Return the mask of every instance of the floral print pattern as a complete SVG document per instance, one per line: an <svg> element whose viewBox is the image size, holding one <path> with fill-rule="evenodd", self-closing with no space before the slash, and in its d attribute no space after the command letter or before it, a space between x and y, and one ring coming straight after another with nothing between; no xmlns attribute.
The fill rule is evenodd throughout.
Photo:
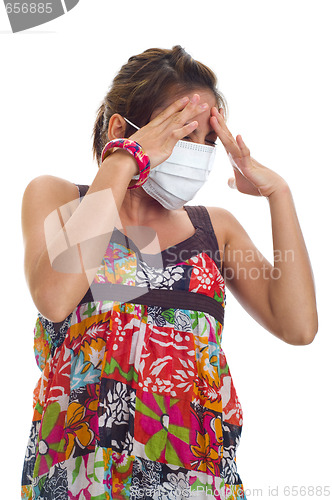
<svg viewBox="0 0 332 500"><path fill-rule="evenodd" d="M131 389L128 385L118 381L103 379L101 387L101 394L98 412L99 418L100 442L103 447L110 448L121 453L125 452L128 456L132 454L133 442L133 434L135 411L136 396L135 391Z"/></svg>
<svg viewBox="0 0 332 500"><path fill-rule="evenodd" d="M181 283L181 281L185 272L185 268L181 266L176 265L172 266L168 266L164 269L159 269L148 266L148 264L143 261L140 264L140 268L137 272L136 277L136 286L145 286L150 288L161 289L177 289L177 284Z"/></svg>
<svg viewBox="0 0 332 500"><path fill-rule="evenodd" d="M135 443L134 450L144 453L145 456L151 460L164 462L182 466L189 463L188 458L189 428L188 416L183 411L183 404L180 400L143 391L138 396L136 401L137 419L135 423L135 428L140 430L140 436Z"/></svg>
<svg viewBox="0 0 332 500"><path fill-rule="evenodd" d="M206 311L206 304L223 309L225 305L225 284L216 262L202 249L183 260L157 268L148 265L135 250L111 239L94 280L94 286L109 284L145 287L166 300L148 300L144 303L84 299L61 324L53 324L39 313L34 330L36 360L42 374L34 392L33 420L23 468L21 497L25 500L100 500L123 499L184 500L201 496L227 500L245 500L245 496L236 463L236 451L240 440L243 417L229 368L221 346L223 327L220 317ZM190 307L177 304L179 298L190 297ZM205 223L201 231L209 231ZM185 243L190 246L190 237Z"/></svg>

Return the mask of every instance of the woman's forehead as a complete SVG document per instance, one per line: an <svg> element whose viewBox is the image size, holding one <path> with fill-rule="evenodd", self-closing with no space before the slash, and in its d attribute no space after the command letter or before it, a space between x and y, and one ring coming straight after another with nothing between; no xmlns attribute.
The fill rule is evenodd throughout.
<svg viewBox="0 0 332 500"><path fill-rule="evenodd" d="M207 88L197 88L187 90L183 88L177 92L173 92L165 96L164 100L161 101L157 108L154 109L151 117L152 119L174 102L178 99L188 96L190 99L194 94L198 94L200 97L200 102L203 103L208 102L210 109L214 106L218 108L219 104L217 99L213 91Z"/></svg>
<svg viewBox="0 0 332 500"><path fill-rule="evenodd" d="M176 100L186 96L190 98L195 94L199 94L201 103L208 102L208 105L212 103L211 107L214 106L218 106L218 102L216 97L214 93L211 89L207 88L203 88L197 87L198 88L184 89L186 88L181 89L174 93L165 97L165 103L167 100L167 106Z"/></svg>

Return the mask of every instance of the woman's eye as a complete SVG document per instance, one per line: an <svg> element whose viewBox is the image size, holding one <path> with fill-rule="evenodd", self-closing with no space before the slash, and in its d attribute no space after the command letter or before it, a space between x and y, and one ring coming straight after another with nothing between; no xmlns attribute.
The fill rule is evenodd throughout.
<svg viewBox="0 0 332 500"><path fill-rule="evenodd" d="M216 146L218 144L214 141L205 139L205 143L208 145L212 146ZM182 140L189 141L193 142L192 141L192 139L188 136L187 136L182 139Z"/></svg>

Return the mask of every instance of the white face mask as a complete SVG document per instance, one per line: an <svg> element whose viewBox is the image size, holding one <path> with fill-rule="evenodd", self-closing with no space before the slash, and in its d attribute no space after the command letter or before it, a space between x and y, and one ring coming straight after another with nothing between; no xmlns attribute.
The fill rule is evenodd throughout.
<svg viewBox="0 0 332 500"><path fill-rule="evenodd" d="M196 143L179 140L176 144L171 155L168 159L151 170L148 179L142 186L145 191L167 209L174 210L180 208L187 202L191 200L207 180L209 174L212 169L216 151L215 147ZM127 122L138 130L140 129L124 117ZM138 179L140 175L135 175L132 179Z"/></svg>

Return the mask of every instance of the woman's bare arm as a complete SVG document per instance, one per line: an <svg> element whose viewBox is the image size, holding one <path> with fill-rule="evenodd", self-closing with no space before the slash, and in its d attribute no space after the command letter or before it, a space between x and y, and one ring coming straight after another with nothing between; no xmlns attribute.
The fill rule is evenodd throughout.
<svg viewBox="0 0 332 500"><path fill-rule="evenodd" d="M318 326L314 282L309 259L296 214L290 191L286 189L275 196L270 201L272 224L274 256L274 266L269 262L256 247L243 227L231 213L221 208L208 208L211 218L223 256L226 286L232 293L247 312L261 325L280 339L290 344L297 345L309 344L314 339ZM225 242L223 249L220 242Z"/></svg>
<svg viewBox="0 0 332 500"><path fill-rule="evenodd" d="M88 289L98 266L102 260L111 232L116 224L117 216L130 181L137 170L136 162L130 155L117 150L113 155L107 158L103 163L83 200L79 203L77 186L65 180L50 176L41 176L31 181L25 191L22 204L22 226L25 251L25 274L32 297L38 310L51 321L60 322L75 308ZM69 217L66 213L69 209L72 213Z"/></svg>
<svg viewBox="0 0 332 500"><path fill-rule="evenodd" d="M318 321L314 279L309 257L297 216L291 192L286 184L284 187L273 192L268 198L271 215L274 255L274 266L276 278L269 283L269 300L274 317L278 319L279 328L285 340L292 344L297 343L307 344L313 341L318 329Z"/></svg>

